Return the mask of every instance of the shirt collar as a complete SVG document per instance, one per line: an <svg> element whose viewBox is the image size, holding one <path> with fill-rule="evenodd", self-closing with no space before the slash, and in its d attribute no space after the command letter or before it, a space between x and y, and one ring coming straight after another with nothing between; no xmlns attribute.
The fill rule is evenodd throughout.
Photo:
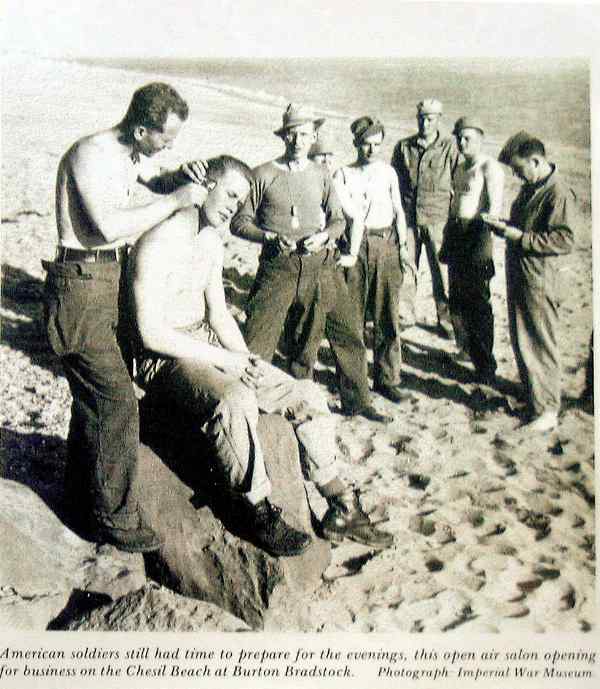
<svg viewBox="0 0 600 689"><path fill-rule="evenodd" d="M534 192L543 187L547 185L547 184L553 177L554 173L556 169L556 165L554 163L550 163L551 171L548 175L534 183L528 184L526 186L529 191Z"/></svg>
<svg viewBox="0 0 600 689"><path fill-rule="evenodd" d="M415 140L417 147L422 148L420 149L426 150L429 148L437 146L441 140L441 135L438 129L438 131L435 140L430 144L426 144L424 139L421 138L417 132Z"/></svg>
<svg viewBox="0 0 600 689"><path fill-rule="evenodd" d="M281 169L288 171L292 173L301 171L307 168L311 163L310 159L306 158L301 161L296 161L292 160L288 161L282 157L277 159L273 161L276 166Z"/></svg>

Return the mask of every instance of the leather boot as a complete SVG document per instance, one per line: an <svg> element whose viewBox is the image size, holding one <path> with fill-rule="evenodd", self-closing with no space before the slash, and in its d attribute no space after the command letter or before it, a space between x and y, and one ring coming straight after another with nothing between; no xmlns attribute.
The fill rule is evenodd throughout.
<svg viewBox="0 0 600 689"><path fill-rule="evenodd" d="M393 544L393 538L392 534L376 528L371 522L367 514L362 510L356 490L350 487L344 493L327 498L329 507L321 523L322 535L332 542L339 543L347 538L374 548L387 548Z"/></svg>
<svg viewBox="0 0 600 689"><path fill-rule="evenodd" d="M246 526L256 544L274 557L299 555L306 550L312 541L311 536L288 525L281 516L281 508L273 505L266 498L249 509L249 522Z"/></svg>

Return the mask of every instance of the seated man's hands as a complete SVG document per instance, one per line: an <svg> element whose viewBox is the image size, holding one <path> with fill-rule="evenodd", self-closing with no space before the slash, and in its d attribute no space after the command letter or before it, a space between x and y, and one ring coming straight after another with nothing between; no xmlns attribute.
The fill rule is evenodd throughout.
<svg viewBox="0 0 600 689"><path fill-rule="evenodd" d="M262 368L263 363L259 356L248 352L222 351L223 360L220 366L226 373L239 377L244 384L252 389L256 389L262 380L264 372Z"/></svg>

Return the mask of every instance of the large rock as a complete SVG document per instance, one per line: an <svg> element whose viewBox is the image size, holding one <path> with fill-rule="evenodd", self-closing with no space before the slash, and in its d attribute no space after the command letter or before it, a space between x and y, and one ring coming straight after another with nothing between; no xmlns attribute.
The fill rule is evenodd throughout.
<svg viewBox="0 0 600 689"><path fill-rule="evenodd" d="M90 611L71 621L65 628L72 631L102 631L125 632L135 631L156 632L172 631L177 632L205 632L210 631L225 632L250 631L249 627L241 620L212 604L183 597L153 583L148 583L137 591L131 592L115 601Z"/></svg>
<svg viewBox="0 0 600 689"><path fill-rule="evenodd" d="M143 586L146 580L142 556L122 553L110 546L99 547L82 539L66 527L39 496L28 486L6 479L0 479L0 534L0 628L41 631L50 628L59 628L74 615L120 597Z"/></svg>
<svg viewBox="0 0 600 689"><path fill-rule="evenodd" d="M283 508L283 515L288 522L313 534L314 544L302 556L277 559L225 529L222 518L234 532L227 519L227 502L222 500L220 509L213 501L214 487L202 489L197 470L203 459L209 465L209 458L201 456L202 438L186 434L184 444L157 443L155 431L164 439L164 428L169 427L173 439L173 426L163 420L153 427L146 411L142 416L146 433L144 439L160 452L161 458L147 444L141 447L137 488L140 500L150 524L164 542L159 553L146 558L150 575L179 593L213 603L242 619L254 628L262 628L265 613L274 593L300 597L308 590L317 586L330 560L330 545L314 535L299 462L298 444L291 426L283 417L267 415L260 417L259 432L273 488L272 501Z"/></svg>
<svg viewBox="0 0 600 689"><path fill-rule="evenodd" d="M49 594L71 589L81 583L82 577L80 563L93 552L93 546L80 538L67 528L33 490L19 482L3 479L0 483L0 534L0 588L14 588L20 595L29 597Z"/></svg>

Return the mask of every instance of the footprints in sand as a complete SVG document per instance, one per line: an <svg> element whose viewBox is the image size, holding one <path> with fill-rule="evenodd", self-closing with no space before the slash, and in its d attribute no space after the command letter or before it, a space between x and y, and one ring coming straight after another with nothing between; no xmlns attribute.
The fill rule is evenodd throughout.
<svg viewBox="0 0 600 689"><path fill-rule="evenodd" d="M356 543L344 543L333 550L332 563L325 574L326 593L348 612L347 630L408 631L434 632L455 630L517 633L591 629L594 616L593 601L588 600L593 587L595 547L592 512L594 504L593 457L588 446L564 421L558 434L533 437L500 433L515 424L492 394L475 390L462 409L443 401L418 398L421 408L418 415L409 405L385 428L345 419L340 426L339 439L348 468L346 475L361 486L361 503L374 521L385 520L384 528L395 534L394 546L378 553ZM335 622L322 618L320 628L333 631Z"/></svg>

